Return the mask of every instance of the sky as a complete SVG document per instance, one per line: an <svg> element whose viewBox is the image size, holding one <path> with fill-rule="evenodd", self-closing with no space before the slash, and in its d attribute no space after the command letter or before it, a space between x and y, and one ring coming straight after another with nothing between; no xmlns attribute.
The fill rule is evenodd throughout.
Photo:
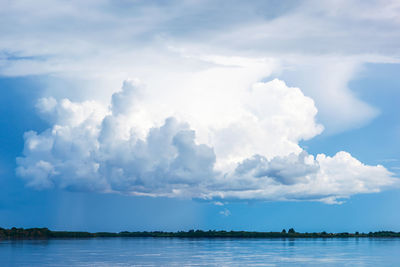
<svg viewBox="0 0 400 267"><path fill-rule="evenodd" d="M400 200L400 155L399 78L400 4L396 1L343 1L163 1L4 1L0 2L0 172L0 227L45 227L58 230L114 231L210 229L276 231L293 227L298 231L365 232L383 230L400 231L400 215L397 211Z"/></svg>

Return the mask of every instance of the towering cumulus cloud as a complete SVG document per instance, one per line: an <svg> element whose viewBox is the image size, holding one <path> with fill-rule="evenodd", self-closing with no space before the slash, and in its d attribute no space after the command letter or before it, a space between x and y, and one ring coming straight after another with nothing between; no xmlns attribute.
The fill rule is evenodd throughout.
<svg viewBox="0 0 400 267"><path fill-rule="evenodd" d="M220 101L212 101L213 92L205 90L202 94L211 96L193 100L200 108L193 108L188 100L177 97L166 100L167 109L160 107L161 100L147 93L148 89L136 80L125 81L121 90L113 94L109 106L96 101L72 102L67 99L42 98L38 101L37 110L53 126L40 133L32 131L24 133L25 145L22 157L17 158L17 174L25 180L29 186L40 188L58 187L73 190L88 190L102 192L117 192L136 195L221 199L300 200L311 200L335 203L354 194L361 193L377 192L386 187L397 184L397 179L382 166L367 166L343 151L331 157L323 154L310 155L298 145L299 141L309 139L321 133L324 128L315 121L317 110L312 99L304 95L299 88L288 87L284 82L276 79L265 83L255 83L251 87L233 91ZM209 114L215 114L211 120Z"/></svg>

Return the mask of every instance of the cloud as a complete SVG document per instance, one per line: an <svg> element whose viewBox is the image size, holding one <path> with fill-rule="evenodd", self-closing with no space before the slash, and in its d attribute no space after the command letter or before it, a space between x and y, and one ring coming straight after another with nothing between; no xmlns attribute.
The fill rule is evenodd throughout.
<svg viewBox="0 0 400 267"><path fill-rule="evenodd" d="M72 1L57 3L43 0L32 3L25 1L3 1L0 5L0 25L11 25L0 29L0 74L5 76L48 75L59 77L79 84L78 89L69 88L59 89L53 84L42 93L44 97L60 95L71 100L84 100L97 98L107 102L121 80L131 77L139 77L160 91L171 91L185 81L192 85L200 75L203 81L215 80L215 66L219 64L219 71L229 69L232 78L236 75L230 68L236 67L253 82L261 80L271 75L291 75L294 85L300 86L305 94L313 98L319 111L319 116L328 132L335 133L364 125L380 114L375 108L351 92L348 85L352 79L357 78L358 70L365 62L398 63L399 50L398 41L400 37L398 27L400 22L397 10L399 6L397 1L338 1L330 2L309 0L284 2L270 1L171 1L162 4L146 1ZM254 62L261 59L274 59L266 71L266 65L224 64L215 60L216 56L223 58L239 58ZM263 71L263 75L257 79L252 79ZM221 85L229 89L230 84Z"/></svg>
<svg viewBox="0 0 400 267"><path fill-rule="evenodd" d="M349 87L349 82L353 80L359 73L363 73L360 61L356 59L347 59L332 57L333 58L315 59L304 59L303 63L298 63L301 65L294 71L289 71L283 74L283 78L289 82L295 82L295 84L303 89L304 93L314 99L319 112L318 117L323 124L329 134L334 134L348 129L361 127L366 124L379 115L379 110L364 102L357 98L351 91ZM309 79L311 72L313 78Z"/></svg>
<svg viewBox="0 0 400 267"><path fill-rule="evenodd" d="M373 166L369 166L362 163L353 157L347 152L341 151L331 157L319 153L315 158L304 151L297 155L291 154L285 157L276 157L270 160L258 155L246 160L239 164L234 174L228 178L231 182L229 186L224 187L224 192L219 192L220 196L227 198L234 196L244 199L252 198L257 199L280 200L309 200L320 201L328 203L340 203L340 199L345 199L354 194L379 192L388 186L399 185L398 179L393 177L393 173L390 172L381 165ZM240 193L237 192L241 188Z"/></svg>
<svg viewBox="0 0 400 267"><path fill-rule="evenodd" d="M324 129L315 120L317 111L311 98L305 96L299 88L289 87L282 81L276 79L268 82L258 82L249 87L230 91L226 98L221 98L217 101L196 97L197 91L189 91L183 103L180 98L163 98L164 103L170 108L169 112L157 107L159 99L152 96L151 89L136 80L125 81L121 90L113 94L109 104L103 104L96 101L73 102L67 99L57 100L53 98L40 99L37 105L38 111L53 126L40 133L30 131L24 134L25 143L22 157L17 158L17 174L25 180L30 187L41 188L58 187L73 190L87 190L99 192L112 192L136 195L199 198L219 203L223 199L247 199L292 201L307 200L336 203L355 194L376 192L399 183L393 174L380 165L370 166L363 164L346 152L339 152L332 157L322 154L310 155L299 146L297 142L317 136ZM186 103L193 103L190 97L194 98L196 103L202 105L203 114ZM212 86L208 91L201 91L203 95L212 96L213 90ZM227 115L216 116L221 109ZM215 119L210 119L208 112L215 115Z"/></svg>
<svg viewBox="0 0 400 267"><path fill-rule="evenodd" d="M348 84L361 72L363 63L399 63L398 1L336 1L332 2L308 0L277 3L273 1L171 1L163 4L146 1L71 1L56 3L44 0L33 3L26 1L3 1L0 5L0 24L11 26L0 28L0 75L7 76L43 75L50 81L37 104L38 113L52 126L43 132L26 132L23 155L17 159L17 172L30 186L38 188L59 187L74 190L86 190L143 195L214 199L311 200L335 203L354 194L376 192L399 182L382 165L370 166L363 164L346 152L338 152L335 156L310 155L298 145L301 140L311 139L323 131L322 122L327 132L332 134L364 125L379 115L379 111L353 94ZM63 88L48 77L56 77L74 85ZM135 80L126 81L118 92L119 82L130 77L140 77L147 85Z"/></svg>
<svg viewBox="0 0 400 267"><path fill-rule="evenodd" d="M219 214L224 216L227 217L231 215L231 214L230 210L226 209L224 209L224 210L219 212Z"/></svg>
<svg viewBox="0 0 400 267"><path fill-rule="evenodd" d="M314 161L314 157L308 154L304 150L298 155L293 153L284 157L275 157L268 161L264 156L256 155L249 159L245 160L239 164L235 171L236 175L241 176L250 173L252 177L260 178L265 177L272 178L278 183L288 185L296 184L303 182L307 182L308 178L315 175L319 170L319 164Z"/></svg>

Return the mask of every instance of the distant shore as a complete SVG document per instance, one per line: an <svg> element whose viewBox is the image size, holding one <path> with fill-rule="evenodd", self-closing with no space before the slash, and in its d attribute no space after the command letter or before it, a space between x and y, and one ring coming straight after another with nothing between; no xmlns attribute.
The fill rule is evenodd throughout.
<svg viewBox="0 0 400 267"><path fill-rule="evenodd" d="M52 231L47 228L31 228L27 229L14 227L9 229L0 228L0 240L21 239L41 239L64 238L85 238L108 237L141 237L164 238L400 238L400 232L387 231L383 231L364 233L354 232L356 233L349 233L345 232L341 233L329 233L325 232L309 233L303 233L295 232L293 228L288 231L284 230L280 232L264 232L242 231L222 231L210 230L206 231L200 230L194 230L173 232L153 231L131 232L124 231L119 233L105 232L98 232L94 233L78 231Z"/></svg>

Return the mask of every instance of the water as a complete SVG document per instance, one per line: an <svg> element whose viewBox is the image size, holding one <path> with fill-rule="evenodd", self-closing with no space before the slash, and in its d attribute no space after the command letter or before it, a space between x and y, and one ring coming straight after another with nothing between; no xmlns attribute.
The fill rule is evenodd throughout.
<svg viewBox="0 0 400 267"><path fill-rule="evenodd" d="M400 239L370 239L366 238L354 239L234 239L189 239L167 238L95 238L93 239L42 240L8 241L0 241L0 266L400 266Z"/></svg>

